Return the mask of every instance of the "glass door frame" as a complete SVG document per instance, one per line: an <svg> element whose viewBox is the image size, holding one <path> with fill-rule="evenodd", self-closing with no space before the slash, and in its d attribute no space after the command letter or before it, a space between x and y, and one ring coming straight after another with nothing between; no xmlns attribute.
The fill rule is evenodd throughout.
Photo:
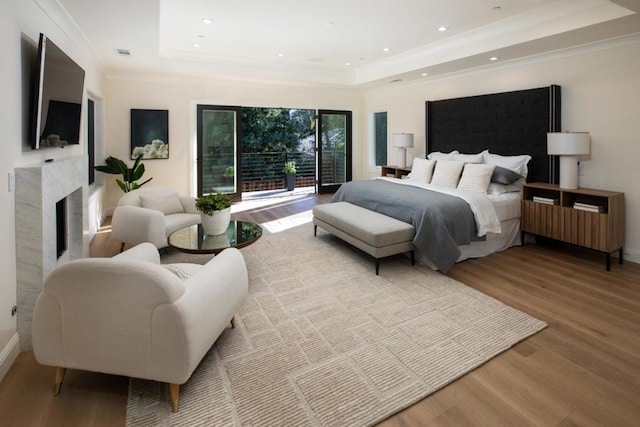
<svg viewBox="0 0 640 427"><path fill-rule="evenodd" d="M203 144L202 111L231 111L235 112L235 157L234 180L236 192L232 193L228 193L234 202L242 200L242 184L241 179L242 173L242 138L241 127L242 115L240 106L226 106L203 104L196 104L197 147L196 150L196 164L197 172L196 179L197 197L203 196L203 190L202 185L203 179Z"/></svg>
<svg viewBox="0 0 640 427"><path fill-rule="evenodd" d="M317 125L316 140L317 162L316 168L317 180L316 178L317 185L316 192L320 194L335 193L343 183L338 183L324 184L322 178L322 163L323 158L322 135L322 119L323 115L345 115L345 123L345 182L352 181L352 112L345 110L329 110L317 109Z"/></svg>

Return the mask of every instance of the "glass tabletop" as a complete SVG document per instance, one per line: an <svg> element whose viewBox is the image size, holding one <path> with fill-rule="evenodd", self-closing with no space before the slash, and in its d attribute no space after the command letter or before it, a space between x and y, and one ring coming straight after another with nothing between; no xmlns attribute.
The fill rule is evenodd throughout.
<svg viewBox="0 0 640 427"><path fill-rule="evenodd" d="M233 247L240 248L252 244L262 236L262 229L260 225L250 222L231 220L226 233L218 235L207 235L204 231L202 225L198 224L183 228L173 233L169 236L169 246L181 251L189 253L200 254L218 253L229 247Z"/></svg>

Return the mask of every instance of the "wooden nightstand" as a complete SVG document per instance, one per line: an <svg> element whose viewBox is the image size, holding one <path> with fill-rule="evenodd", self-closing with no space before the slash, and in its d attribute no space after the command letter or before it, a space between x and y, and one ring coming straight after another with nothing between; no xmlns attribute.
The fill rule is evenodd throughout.
<svg viewBox="0 0 640 427"><path fill-rule="evenodd" d="M623 252L625 229L625 216L624 193L582 188L571 190L561 188L557 185L544 183L528 183L523 188L521 227L523 245L525 233L534 234L592 249L606 254L606 268L610 271L610 254L619 251L619 263L623 264Z"/></svg>
<svg viewBox="0 0 640 427"><path fill-rule="evenodd" d="M381 166L381 176L387 176L391 177L400 178L403 176L408 175L411 171L411 167L403 167L391 165Z"/></svg>

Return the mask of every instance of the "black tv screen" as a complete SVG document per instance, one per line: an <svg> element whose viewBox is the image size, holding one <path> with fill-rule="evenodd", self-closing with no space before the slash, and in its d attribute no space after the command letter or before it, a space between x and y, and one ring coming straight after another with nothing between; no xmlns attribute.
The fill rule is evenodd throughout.
<svg viewBox="0 0 640 427"><path fill-rule="evenodd" d="M69 144L79 144L82 105L85 71L50 40L45 35L40 34L37 63L36 84L34 95L32 148L37 149L47 147L63 147Z"/></svg>

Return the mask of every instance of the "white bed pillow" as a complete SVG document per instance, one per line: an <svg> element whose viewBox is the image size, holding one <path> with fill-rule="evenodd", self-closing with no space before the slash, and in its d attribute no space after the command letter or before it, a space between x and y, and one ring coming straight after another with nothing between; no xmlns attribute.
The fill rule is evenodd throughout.
<svg viewBox="0 0 640 427"><path fill-rule="evenodd" d="M453 156L460 153L456 150L454 150L449 153L437 152L432 152L428 154L427 159L432 160L453 160L452 157Z"/></svg>
<svg viewBox="0 0 640 427"><path fill-rule="evenodd" d="M436 160L431 160L419 158L416 157L413 162L412 169L410 174L406 178L414 181L424 183L429 183L431 180L433 172L436 162Z"/></svg>
<svg viewBox="0 0 640 427"><path fill-rule="evenodd" d="M487 151L484 154L484 163L491 164L512 170L523 176L526 179L528 172L527 163L531 160L531 156L529 155L504 156L496 154L492 154Z"/></svg>
<svg viewBox="0 0 640 427"><path fill-rule="evenodd" d="M486 194L494 170L496 166L488 164L468 163L464 165L463 172L457 187L460 190L476 192Z"/></svg>
<svg viewBox="0 0 640 427"><path fill-rule="evenodd" d="M488 152L488 150L483 151L483 152L475 154L464 154L462 153L452 154L448 160L460 161L464 163L483 163L484 159L484 155L485 151Z"/></svg>
<svg viewBox="0 0 640 427"><path fill-rule="evenodd" d="M438 160L435 167L431 181L431 184L434 185L446 188L455 188L457 187L464 164L463 162L456 161Z"/></svg>

